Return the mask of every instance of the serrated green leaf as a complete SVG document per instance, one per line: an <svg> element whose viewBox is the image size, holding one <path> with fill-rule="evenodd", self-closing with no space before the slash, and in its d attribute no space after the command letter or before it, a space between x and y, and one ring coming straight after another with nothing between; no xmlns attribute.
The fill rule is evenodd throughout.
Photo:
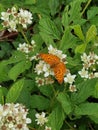
<svg viewBox="0 0 98 130"><path fill-rule="evenodd" d="M81 53L85 52L85 51L87 44L85 43L82 44L77 46L75 50L75 53Z"/></svg>
<svg viewBox="0 0 98 130"><path fill-rule="evenodd" d="M34 95L30 98L31 109L32 108L37 108L39 110L45 110L49 107L49 103L50 103L48 99L43 97L44 96Z"/></svg>
<svg viewBox="0 0 98 130"><path fill-rule="evenodd" d="M50 6L51 15L55 15L57 12L57 11L59 4L59 0L49 0L49 8Z"/></svg>
<svg viewBox="0 0 98 130"><path fill-rule="evenodd" d="M97 29L95 25L92 25L88 30L86 34L86 41L87 43L95 39L95 38L97 34Z"/></svg>
<svg viewBox="0 0 98 130"><path fill-rule="evenodd" d="M11 57L7 60L7 64L17 63L17 62L21 61L26 60L26 57L24 53L20 51L14 51Z"/></svg>
<svg viewBox="0 0 98 130"><path fill-rule="evenodd" d="M77 84L77 91L78 89L77 93L72 94L71 97L72 102L75 102L73 103L78 104L85 101L87 98L93 95L93 92L95 88L97 81L97 79L90 79L92 80L88 80L81 83Z"/></svg>
<svg viewBox="0 0 98 130"><path fill-rule="evenodd" d="M64 32L64 33L61 40L59 49L61 49L63 51L69 48L73 48L77 40L71 33L71 29L69 28L67 28Z"/></svg>
<svg viewBox="0 0 98 130"><path fill-rule="evenodd" d="M83 103L78 106L76 106L75 110L75 114L78 115L90 115L91 116L92 115L98 117L98 104L96 103Z"/></svg>
<svg viewBox="0 0 98 130"><path fill-rule="evenodd" d="M15 81L20 74L26 70L30 68L31 64L31 62L29 61L22 61L18 63L13 67L11 68L8 74L9 78L10 78Z"/></svg>
<svg viewBox="0 0 98 130"><path fill-rule="evenodd" d="M48 125L51 126L52 129L55 130L60 130L61 128L65 117L64 114L62 107L58 104L56 108L55 107L50 115L49 114L48 121Z"/></svg>
<svg viewBox="0 0 98 130"><path fill-rule="evenodd" d="M63 93L59 93L58 97L57 98L57 99L60 103L62 105L62 109L63 108L65 113L68 114L72 111L72 107L69 96L67 94Z"/></svg>
<svg viewBox="0 0 98 130"><path fill-rule="evenodd" d="M92 7L87 11L87 18L90 20L94 18L98 13L98 7L94 7L96 6Z"/></svg>
<svg viewBox="0 0 98 130"><path fill-rule="evenodd" d="M45 35L46 38L42 40L45 40L47 37L47 41L49 38L49 41L53 41L51 40L55 39L59 40L60 38L60 33L56 26L54 22L48 18L41 18L40 22L39 23L39 27L41 36ZM43 36L42 38L44 38ZM48 41L48 43L49 43L49 42Z"/></svg>
<svg viewBox="0 0 98 130"><path fill-rule="evenodd" d="M88 0L76 0L71 2L70 3L70 4L66 6L62 17L62 22L64 26L65 27L69 26L71 23L71 25L74 24L80 24L80 25L84 23L85 23L86 20L85 20L81 18L81 6L82 2L86 2Z"/></svg>
<svg viewBox="0 0 98 130"><path fill-rule="evenodd" d="M84 41L84 36L80 25L75 25L70 28L74 29L74 32L80 39Z"/></svg>
<svg viewBox="0 0 98 130"><path fill-rule="evenodd" d="M97 124L98 124L98 116L95 115L95 116L92 115L88 117L92 120Z"/></svg>
<svg viewBox="0 0 98 130"><path fill-rule="evenodd" d="M14 83L8 92L6 99L6 103L10 103L8 102L13 103L11 102L15 103L21 93L21 92L23 88L24 83L24 79L22 79Z"/></svg>

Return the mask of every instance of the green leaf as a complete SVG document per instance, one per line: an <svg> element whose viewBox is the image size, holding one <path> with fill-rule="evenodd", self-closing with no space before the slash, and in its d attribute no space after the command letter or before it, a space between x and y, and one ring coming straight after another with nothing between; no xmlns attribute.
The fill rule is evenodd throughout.
<svg viewBox="0 0 98 130"><path fill-rule="evenodd" d="M84 41L84 37L83 33L81 29L81 26L79 25L75 25L70 28L74 29L74 33L82 40Z"/></svg>
<svg viewBox="0 0 98 130"><path fill-rule="evenodd" d="M6 61L2 61L4 62L0 62L0 82L7 81L9 80L8 74L9 68L6 64L7 64Z"/></svg>
<svg viewBox="0 0 98 130"><path fill-rule="evenodd" d="M49 0L49 5L51 13L51 15L55 15L57 13L59 4L59 0Z"/></svg>
<svg viewBox="0 0 98 130"><path fill-rule="evenodd" d="M93 96L96 98L98 98L98 81L95 86L95 88L93 92Z"/></svg>
<svg viewBox="0 0 98 130"><path fill-rule="evenodd" d="M0 89L0 104L1 104L5 103L3 102L4 98L3 92L1 87Z"/></svg>
<svg viewBox="0 0 98 130"><path fill-rule="evenodd" d="M90 115L97 117L98 117L98 103L83 103L78 106L76 106L75 110L75 114L78 115L87 115L92 116Z"/></svg>
<svg viewBox="0 0 98 130"><path fill-rule="evenodd" d="M30 100L31 108L37 108L39 110L45 110L49 107L49 103L50 103L48 99L42 96L36 95L32 95L34 96L31 96Z"/></svg>
<svg viewBox="0 0 98 130"><path fill-rule="evenodd" d="M68 26L74 24L72 25L76 24L80 24L80 25L84 23L86 20L82 19L81 16L81 6L82 2L86 2L88 0L76 0L71 2L70 3L70 4L65 7L62 18L62 22L65 28Z"/></svg>
<svg viewBox="0 0 98 130"><path fill-rule="evenodd" d="M3 4L0 3L0 18L1 16L1 12L5 11L4 10L4 8ZM1 31L1 27L0 29ZM0 24L0 26L1 26L1 25Z"/></svg>
<svg viewBox="0 0 98 130"><path fill-rule="evenodd" d="M54 86L46 85L47 86L43 85L45 86L39 87L40 92L44 95L48 97L51 97L53 94L53 88L52 87Z"/></svg>
<svg viewBox="0 0 98 130"><path fill-rule="evenodd" d="M70 28L66 28L66 30L65 30L61 40L59 49L61 49L63 51L69 48L73 48L77 40L71 33L71 29Z"/></svg>
<svg viewBox="0 0 98 130"><path fill-rule="evenodd" d="M49 43L51 43L48 41L52 41L54 39L60 40L60 33L56 26L54 22L48 18L41 18L39 22L39 26L41 37L42 35L43 40ZM45 37L44 38L44 36L45 36Z"/></svg>
<svg viewBox="0 0 98 130"><path fill-rule="evenodd" d="M10 69L9 74L8 72L9 77L15 81L20 74L26 70L30 68L31 64L31 62L29 61L22 61L18 63L16 65Z"/></svg>
<svg viewBox="0 0 98 130"><path fill-rule="evenodd" d="M24 83L24 79L22 79L14 83L8 92L6 99L6 102L8 103L11 102L9 103L14 102L12 103L16 102L16 101L21 93L21 92L23 88Z"/></svg>
<svg viewBox="0 0 98 130"><path fill-rule="evenodd" d="M86 34L86 41L87 43L95 39L95 38L97 34L97 29L95 25L92 25L88 30Z"/></svg>
<svg viewBox="0 0 98 130"><path fill-rule="evenodd" d="M36 0L25 0L25 4L27 4L31 5L36 3Z"/></svg>
<svg viewBox="0 0 98 130"><path fill-rule="evenodd" d="M92 120L97 124L98 124L98 116L95 115L95 116L92 115L88 117Z"/></svg>
<svg viewBox="0 0 98 130"><path fill-rule="evenodd" d="M58 104L57 103L57 107L53 109L52 113L49 115L48 120L48 125L51 126L52 129L55 130L60 130L61 128L65 117L64 114L62 107Z"/></svg>
<svg viewBox="0 0 98 130"><path fill-rule="evenodd" d="M85 81L76 85L78 91L76 92L78 93L73 93L71 96L72 103L73 102L76 104L82 103L83 102L89 97L93 95L93 92L95 88L97 81L97 79L92 79Z"/></svg>
<svg viewBox="0 0 98 130"><path fill-rule="evenodd" d="M75 53L81 53L85 52L85 51L87 44L85 43L82 44L77 46L75 50Z"/></svg>
<svg viewBox="0 0 98 130"><path fill-rule="evenodd" d="M69 96L65 93L59 93L58 97L57 98L61 105L62 105L62 109L63 108L65 113L68 114L72 111L72 107Z"/></svg>
<svg viewBox="0 0 98 130"><path fill-rule="evenodd" d="M98 7L94 7L96 6L92 7L87 11L87 18L90 20L97 16L98 12Z"/></svg>
<svg viewBox="0 0 98 130"><path fill-rule="evenodd" d="M8 64L16 63L20 61L26 60L26 57L24 53L20 51L14 51L12 55L7 61Z"/></svg>

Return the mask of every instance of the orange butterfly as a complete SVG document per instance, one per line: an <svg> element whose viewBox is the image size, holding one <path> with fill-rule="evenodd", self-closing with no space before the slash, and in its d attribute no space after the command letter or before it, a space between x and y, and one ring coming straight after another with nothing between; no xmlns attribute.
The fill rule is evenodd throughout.
<svg viewBox="0 0 98 130"><path fill-rule="evenodd" d="M66 72L66 67L64 63L60 61L60 58L55 55L51 54L47 54L41 53L43 54L39 54L39 57L43 58L41 59L43 60L50 65L50 66L53 70L55 75L55 77L60 84L62 84L62 83L64 79L64 75Z"/></svg>

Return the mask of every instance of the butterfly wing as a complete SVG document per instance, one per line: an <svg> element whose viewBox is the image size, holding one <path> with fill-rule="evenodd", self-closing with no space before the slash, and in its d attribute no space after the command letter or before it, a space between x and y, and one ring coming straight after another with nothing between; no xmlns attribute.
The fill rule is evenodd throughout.
<svg viewBox="0 0 98 130"><path fill-rule="evenodd" d="M60 62L60 63L56 65L53 69L55 76L55 77L60 84L62 84L63 80L64 80L64 76L66 72L66 68L64 63L62 62Z"/></svg>
<svg viewBox="0 0 98 130"><path fill-rule="evenodd" d="M59 63L60 62L60 58L52 54L47 54L41 53L43 54L39 54L39 57L43 58L41 59L43 60L51 66L51 67Z"/></svg>

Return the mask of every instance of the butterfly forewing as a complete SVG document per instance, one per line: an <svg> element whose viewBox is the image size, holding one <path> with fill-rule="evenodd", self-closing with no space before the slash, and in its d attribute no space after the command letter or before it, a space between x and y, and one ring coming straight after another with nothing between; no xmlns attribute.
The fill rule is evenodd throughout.
<svg viewBox="0 0 98 130"><path fill-rule="evenodd" d="M52 54L40 54L39 56L47 63L51 66L53 66L59 63L60 62L60 58Z"/></svg>

